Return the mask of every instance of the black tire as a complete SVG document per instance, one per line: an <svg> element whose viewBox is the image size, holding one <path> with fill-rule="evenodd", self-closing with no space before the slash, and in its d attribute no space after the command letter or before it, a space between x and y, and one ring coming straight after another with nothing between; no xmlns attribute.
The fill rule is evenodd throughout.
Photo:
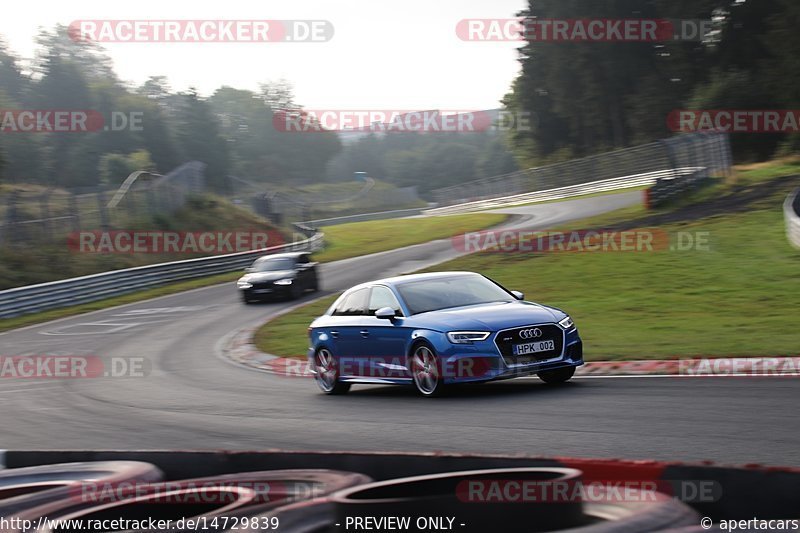
<svg viewBox="0 0 800 533"><path fill-rule="evenodd" d="M311 290L314 292L318 292L320 290L320 286L318 277L315 276L313 282L311 286Z"/></svg>
<svg viewBox="0 0 800 533"><path fill-rule="evenodd" d="M559 384L567 382L568 380L572 378L575 372L575 367L565 367L557 369L540 372L537 375L541 380L548 384Z"/></svg>
<svg viewBox="0 0 800 533"><path fill-rule="evenodd" d="M409 367L414 385L419 394L425 397L438 397L444 395L446 388L443 381L440 361L433 347L428 342L417 342L412 348L409 358Z"/></svg>
<svg viewBox="0 0 800 533"><path fill-rule="evenodd" d="M297 282L293 282L288 292L290 300L295 300L301 297L303 293L303 289L300 288Z"/></svg>
<svg viewBox="0 0 800 533"><path fill-rule="evenodd" d="M248 305L254 302L254 300L250 299L244 291L242 291L241 298L243 303Z"/></svg>
<svg viewBox="0 0 800 533"><path fill-rule="evenodd" d="M335 359L329 349L322 347L317 350L314 360L315 380L322 392L328 395L342 395L348 393L352 384L339 381L338 369Z"/></svg>
<svg viewBox="0 0 800 533"><path fill-rule="evenodd" d="M81 483L88 483L87 487L107 485L116 486L123 482L134 482L151 483L161 481L164 476L160 469L148 463L133 461L97 461L99 462L67 463L17 468L11 468L0 471L0 516L22 515L32 509L47 505L67 506L75 502L76 490L81 490Z"/></svg>

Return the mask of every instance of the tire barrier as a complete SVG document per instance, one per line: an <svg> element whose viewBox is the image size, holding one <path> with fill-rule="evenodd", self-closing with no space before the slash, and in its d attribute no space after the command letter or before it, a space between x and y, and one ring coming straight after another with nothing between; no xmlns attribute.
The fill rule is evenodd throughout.
<svg viewBox="0 0 800 533"><path fill-rule="evenodd" d="M349 489L332 495L336 522L341 525L340 531L346 531L346 522L362 521L368 517L393 516L411 516L410 524L415 525L421 518L451 515L464 524L458 531L479 532L497 530L511 533L526 531L549 531L582 525L584 521L581 502L570 498L565 501L533 501L521 504L501 496L494 501L470 497L470 485L499 480L520 483L533 482L534 486L545 486L563 482L567 486L580 483L581 471L573 469L543 468L526 468L522 469L497 469L468 471L412 477L379 482ZM411 527L410 531L428 531L427 521L424 527Z"/></svg>
<svg viewBox="0 0 800 533"><path fill-rule="evenodd" d="M229 530L228 523L239 525L244 517L259 515L290 502L312 500L352 486L362 485L372 481L369 477L357 473L323 470L299 469L250 472L155 483L149 482L137 483L133 480L120 482L79 482L71 484L71 491L57 499L13 513L16 518L36 523L41 516L51 520L75 519L84 520L100 520L112 517L138 521L152 520L169 520L177 524L182 519L202 520L204 532ZM36 533L55 533L46 523Z"/></svg>
<svg viewBox="0 0 800 533"><path fill-rule="evenodd" d="M338 531L348 531L347 525L373 517L398 515L410 517L406 531L430 531L439 517L449 516L460 525L458 531L479 532L498 530L510 533L570 529L584 532L621 531L644 533L697 524L699 516L688 506L666 495L634 489L627 490L624 499L599 489L591 497L601 503L585 501L581 470L562 468L522 468L468 471L407 478L380 482L339 492L331 497L335 511L335 523L340 525Z"/></svg>
<svg viewBox="0 0 800 533"><path fill-rule="evenodd" d="M263 532L265 520L274 519L282 533L305 533L365 530L354 526L359 518L374 531L387 530L378 525L382 517L407 517L406 527L394 527L399 531L442 530L452 525L451 531L530 531L567 530L586 533L664 531L698 533L701 516L708 520L781 519L795 516L800 508L800 469L749 466L743 467L639 461L533 457L347 452L81 452L8 452L5 456L9 469L0 473L0 517L97 519L102 517L127 519L211 517L250 518L243 522L227 522L202 528L211 531ZM130 479L143 478L144 492L131 492L130 484L111 482L104 484L124 490L99 498L86 497L85 487L103 487L102 479L126 479L107 465L139 464L137 474L125 473ZM39 466L34 465L65 460L103 460L94 464ZM176 525L170 531L197 530ZM114 458L139 463L118 463ZM68 529L58 529L53 533L68 533ZM157 480L164 471L166 481Z"/></svg>
<svg viewBox="0 0 800 533"><path fill-rule="evenodd" d="M0 471L0 516L15 515L24 510L68 499L74 484L84 482L118 484L128 482L157 482L164 478L160 469L148 463L132 461L102 461L87 463L67 463L9 469Z"/></svg>
<svg viewBox="0 0 800 533"><path fill-rule="evenodd" d="M442 493L441 488L455 488L442 480L461 482L483 476L516 476L517 480L535 481L539 477L532 472L562 474L565 469L512 469L463 472L388 481L348 490L321 501L296 503L277 509L260 518L277 520L283 533L326 533L358 530L362 524L379 524L380 517L400 517L398 530L411 532L444 529L468 532L502 531L509 532L568 531L572 533L649 533L654 532L693 533L701 518L692 508L665 495L650 492L638 501L609 501L602 503L573 502L566 506L561 502L530 504L509 503L498 505L467 504ZM568 483L576 479L572 477L561 479ZM247 529L247 533L258 533L256 529Z"/></svg>

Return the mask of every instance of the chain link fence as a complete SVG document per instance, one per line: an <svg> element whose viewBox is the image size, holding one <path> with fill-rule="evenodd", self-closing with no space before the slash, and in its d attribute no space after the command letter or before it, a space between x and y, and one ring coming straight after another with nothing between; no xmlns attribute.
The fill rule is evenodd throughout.
<svg viewBox="0 0 800 533"><path fill-rule="evenodd" d="M205 191L204 164L196 161L186 163L164 176L154 175L142 176L126 190L103 187L68 190L59 189L15 190L0 196L0 245L15 244L44 244L64 241L69 233L85 230L107 230L129 226L144 217L150 217L159 213L171 213L185 206L188 195Z"/></svg>
<svg viewBox="0 0 800 533"><path fill-rule="evenodd" d="M628 176L655 173L660 176L654 187L661 192L654 194L653 199L670 196L686 186L690 186L709 176L729 175L732 165L732 157L727 134L713 132L677 136L634 147L473 181L433 191L434 200L441 207L538 191L543 191Z"/></svg>
<svg viewBox="0 0 800 533"><path fill-rule="evenodd" d="M416 187L396 188L382 184L371 178L364 179L362 184L357 181L338 184L326 184L316 190L284 187L280 188L231 176L230 180L234 202L246 207L278 226L299 222L370 213L383 210L393 210L418 207L425 205L418 195Z"/></svg>

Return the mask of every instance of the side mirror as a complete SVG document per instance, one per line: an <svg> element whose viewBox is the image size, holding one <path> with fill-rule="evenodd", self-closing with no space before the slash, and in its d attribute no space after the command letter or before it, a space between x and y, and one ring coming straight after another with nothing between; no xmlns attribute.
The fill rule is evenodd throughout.
<svg viewBox="0 0 800 533"><path fill-rule="evenodd" d="M523 293L519 291L510 291L514 297L518 300L524 300L524 293Z"/></svg>
<svg viewBox="0 0 800 533"><path fill-rule="evenodd" d="M389 307L385 307L378 309L375 313L376 318L390 320L394 319L396 316L395 310Z"/></svg>
<svg viewBox="0 0 800 533"><path fill-rule="evenodd" d="M246 273L250 273L254 272L254 268L252 267L248 267L244 269L245 274Z"/></svg>

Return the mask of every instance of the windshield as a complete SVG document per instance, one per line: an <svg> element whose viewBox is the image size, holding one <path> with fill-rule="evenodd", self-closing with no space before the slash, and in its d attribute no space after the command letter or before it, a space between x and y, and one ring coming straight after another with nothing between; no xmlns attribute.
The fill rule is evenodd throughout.
<svg viewBox="0 0 800 533"><path fill-rule="evenodd" d="M510 294L493 282L482 276L455 276L451 277L414 281L399 284L397 288L412 315L443 309L496 302L511 302L515 300Z"/></svg>
<svg viewBox="0 0 800 533"><path fill-rule="evenodd" d="M294 265L294 261L292 259L284 258L260 260L254 264L253 269L256 272L284 271L293 269Z"/></svg>

